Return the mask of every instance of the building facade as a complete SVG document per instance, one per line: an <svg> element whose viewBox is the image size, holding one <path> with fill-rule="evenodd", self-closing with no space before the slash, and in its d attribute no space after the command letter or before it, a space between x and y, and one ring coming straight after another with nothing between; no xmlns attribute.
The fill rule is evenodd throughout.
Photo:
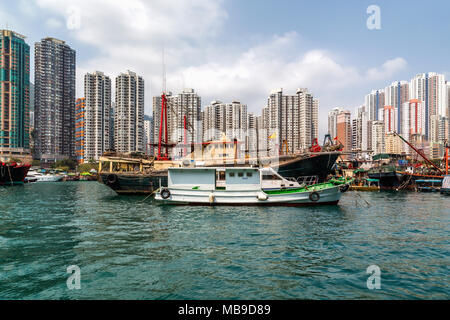
<svg viewBox="0 0 450 320"><path fill-rule="evenodd" d="M385 105L385 94L384 90L373 90L371 93L365 96L365 102L366 110L368 113L368 119L372 121L381 120L381 115L383 111L383 109Z"/></svg>
<svg viewBox="0 0 450 320"><path fill-rule="evenodd" d="M343 150L345 152L351 151L352 147L352 134L351 119L351 115L350 111L345 110L341 110L337 115L336 119L337 135L337 139L344 145Z"/></svg>
<svg viewBox="0 0 450 320"><path fill-rule="evenodd" d="M372 137L371 135L372 143L372 150L374 154L386 153L385 152L385 133L384 122L382 121L372 121L371 125L372 129Z"/></svg>
<svg viewBox="0 0 450 320"><path fill-rule="evenodd" d="M0 155L14 157L17 155L21 155L29 154L30 150L30 50L29 46L25 41L25 37L13 31L7 30L0 30Z"/></svg>
<svg viewBox="0 0 450 320"><path fill-rule="evenodd" d="M111 100L111 81L109 77L98 71L93 72L95 73L86 73L84 79L84 87L86 108L85 117L85 153L84 158L89 161L90 160L98 161L100 156L107 150L111 149L110 142L110 122Z"/></svg>
<svg viewBox="0 0 450 320"><path fill-rule="evenodd" d="M76 53L64 41L53 38L45 38L35 44L35 106L34 110L36 137L35 147L37 156L44 162L52 162L66 158L75 158L75 81Z"/></svg>
<svg viewBox="0 0 450 320"><path fill-rule="evenodd" d="M271 139L275 139L276 144L270 143L275 152L280 149L283 144L287 144L290 150L294 152L299 152L307 150L311 146L312 142L318 136L318 113L319 101L315 99L311 93L305 88L298 88L295 95L284 95L281 88L272 91L268 99L267 107L268 117L268 125L267 129Z"/></svg>
<svg viewBox="0 0 450 320"><path fill-rule="evenodd" d="M154 154L154 150L152 146L154 143L154 132L153 121L153 117L147 117L146 115L144 122L144 137L145 151L146 155L151 156L155 155Z"/></svg>
<svg viewBox="0 0 450 320"><path fill-rule="evenodd" d="M85 123L86 109L86 98L77 98L75 105L75 152L77 163L81 164L85 162L85 135L86 127Z"/></svg>
<svg viewBox="0 0 450 320"><path fill-rule="evenodd" d="M114 130L114 137L115 151L119 153L145 152L144 143L144 81L142 77L131 71L125 72L116 77L115 90Z"/></svg>

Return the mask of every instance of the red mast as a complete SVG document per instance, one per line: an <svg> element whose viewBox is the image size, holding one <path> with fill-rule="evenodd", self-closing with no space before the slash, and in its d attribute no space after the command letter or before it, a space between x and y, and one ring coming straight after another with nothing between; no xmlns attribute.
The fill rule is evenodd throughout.
<svg viewBox="0 0 450 320"><path fill-rule="evenodd" d="M159 131L158 148L157 160L168 160L168 135L167 112L167 99L164 91L161 96L161 114ZM163 137L162 135L164 129L164 140L163 142ZM162 148L164 148L164 152L162 155Z"/></svg>

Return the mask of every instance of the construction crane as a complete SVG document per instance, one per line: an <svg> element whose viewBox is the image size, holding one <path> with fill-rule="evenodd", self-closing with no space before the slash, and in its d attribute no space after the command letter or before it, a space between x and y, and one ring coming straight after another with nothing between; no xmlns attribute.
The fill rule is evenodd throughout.
<svg viewBox="0 0 450 320"><path fill-rule="evenodd" d="M424 153L416 148L399 134L395 131L393 131L393 133L394 135L399 137L402 140L418 154L429 164L435 168L440 174L444 174L442 170L425 156Z"/></svg>

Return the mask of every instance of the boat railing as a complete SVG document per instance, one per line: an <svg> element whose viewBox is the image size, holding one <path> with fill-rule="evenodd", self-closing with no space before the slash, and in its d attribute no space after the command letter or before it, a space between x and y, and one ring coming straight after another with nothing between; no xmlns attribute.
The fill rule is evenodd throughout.
<svg viewBox="0 0 450 320"><path fill-rule="evenodd" d="M296 179L296 181L301 185L312 185L318 183L318 176L301 176Z"/></svg>

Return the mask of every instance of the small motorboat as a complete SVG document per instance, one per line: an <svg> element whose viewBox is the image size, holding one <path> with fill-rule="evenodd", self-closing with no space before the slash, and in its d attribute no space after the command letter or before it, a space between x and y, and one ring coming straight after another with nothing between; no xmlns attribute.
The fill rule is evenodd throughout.
<svg viewBox="0 0 450 320"><path fill-rule="evenodd" d="M442 181L442 185L440 189L440 192L441 194L450 195L450 175L446 175Z"/></svg>
<svg viewBox="0 0 450 320"><path fill-rule="evenodd" d="M300 206L329 204L334 205L338 203L343 192L348 191L349 180L332 180L322 183L307 184L294 179L284 178L271 168L233 167L211 167L183 168L168 168L168 187L161 187L155 191L155 200L160 203L169 204L200 205L233 205Z"/></svg>
<svg viewBox="0 0 450 320"><path fill-rule="evenodd" d="M63 177L62 175L52 174L44 174L41 172L33 171L29 171L27 176L26 178L27 182L57 182L62 181Z"/></svg>
<svg viewBox="0 0 450 320"><path fill-rule="evenodd" d="M417 191L422 192L439 192L441 188L442 182L442 180L436 179L417 179L419 180L415 180L416 188Z"/></svg>
<svg viewBox="0 0 450 320"><path fill-rule="evenodd" d="M355 191L380 191L380 188L379 179L376 179L366 178L359 181L355 181L350 185L349 189Z"/></svg>

